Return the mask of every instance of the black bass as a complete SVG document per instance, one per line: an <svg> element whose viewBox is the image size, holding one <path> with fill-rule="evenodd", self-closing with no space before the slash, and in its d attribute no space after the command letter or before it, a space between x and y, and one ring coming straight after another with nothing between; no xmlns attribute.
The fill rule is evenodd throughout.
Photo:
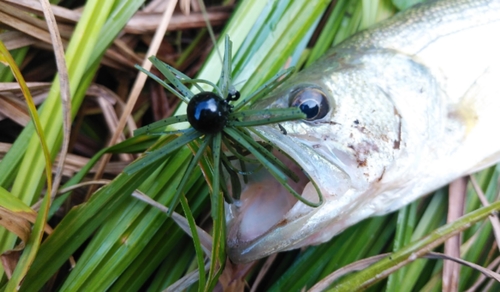
<svg viewBox="0 0 500 292"><path fill-rule="evenodd" d="M264 173L252 177L238 205L230 206L227 214L229 226L228 245L230 258L236 262L248 262L277 252L325 242L346 228L368 217L392 212L459 177L476 171L500 161L500 136L495 129L500 125L500 0L442 0L416 6L346 40L313 65L287 81L256 107L263 108L298 106L308 115L307 120L282 123L280 128L276 125L259 128L260 133L277 145L300 165L321 188L325 201L320 207L311 208L293 198L286 190ZM293 186L307 199L317 202L318 198L312 183L303 178L304 182Z"/></svg>

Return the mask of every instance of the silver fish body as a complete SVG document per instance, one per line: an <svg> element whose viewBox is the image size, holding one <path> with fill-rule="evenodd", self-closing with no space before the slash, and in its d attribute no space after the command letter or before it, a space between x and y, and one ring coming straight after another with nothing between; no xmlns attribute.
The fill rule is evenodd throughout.
<svg viewBox="0 0 500 292"><path fill-rule="evenodd" d="M324 97L319 104L326 113L324 117L309 121L297 121L282 123L285 133L277 126L260 127L259 131L294 159L321 188L326 201L320 207L312 208L298 202L265 174L254 177L243 193L240 205L230 207L227 215L229 224L228 241L229 255L234 262L247 262L281 251L324 242L348 227L368 217L391 212L440 187L459 177L500 161L500 136L495 129L500 125L500 0L444 0L416 6L352 37L333 49L315 64L291 78L256 107L287 107L293 104L298 95L322 93ZM308 200L319 200L311 182L297 187Z"/></svg>

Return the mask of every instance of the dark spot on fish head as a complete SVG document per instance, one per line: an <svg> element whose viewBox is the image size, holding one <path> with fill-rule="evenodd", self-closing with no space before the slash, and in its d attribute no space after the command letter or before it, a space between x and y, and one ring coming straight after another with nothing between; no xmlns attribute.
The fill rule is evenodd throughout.
<svg viewBox="0 0 500 292"><path fill-rule="evenodd" d="M283 135L287 135L287 132L285 128L280 124L278 124L278 126Z"/></svg>
<svg viewBox="0 0 500 292"><path fill-rule="evenodd" d="M401 140L402 128L402 118L395 106L393 109L394 110L394 114L398 119L398 134L397 140L395 140L393 145L393 149L400 149Z"/></svg>
<svg viewBox="0 0 500 292"><path fill-rule="evenodd" d="M382 173L378 179L377 181L380 182L382 179L385 173L386 169L386 168L384 165Z"/></svg>
<svg viewBox="0 0 500 292"><path fill-rule="evenodd" d="M319 124L323 124L327 123L326 124L334 125L338 125L340 124L334 121L324 121L320 120L315 123Z"/></svg>
<svg viewBox="0 0 500 292"><path fill-rule="evenodd" d="M359 125L359 121L356 119L354 122L355 125Z"/></svg>
<svg viewBox="0 0 500 292"><path fill-rule="evenodd" d="M400 116L399 112L395 106L393 108L394 115L395 115L399 118L401 118L401 114Z"/></svg>

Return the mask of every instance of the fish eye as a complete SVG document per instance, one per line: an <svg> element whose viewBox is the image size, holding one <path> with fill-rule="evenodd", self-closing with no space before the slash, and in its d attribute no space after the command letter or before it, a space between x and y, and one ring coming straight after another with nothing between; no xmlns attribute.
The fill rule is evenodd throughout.
<svg viewBox="0 0 500 292"><path fill-rule="evenodd" d="M298 107L306 116L306 120L310 121L320 119L326 116L329 111L330 107L326 95L322 91L316 88L307 87L309 88L302 88L292 93L292 98L291 107Z"/></svg>

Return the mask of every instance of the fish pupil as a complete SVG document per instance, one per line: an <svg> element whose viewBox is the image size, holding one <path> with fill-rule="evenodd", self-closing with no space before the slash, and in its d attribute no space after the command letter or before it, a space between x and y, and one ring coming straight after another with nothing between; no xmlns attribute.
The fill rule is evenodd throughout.
<svg viewBox="0 0 500 292"><path fill-rule="evenodd" d="M214 134L222 131L227 122L229 113L231 112L231 107L228 102L216 94L211 92L202 92L193 96L189 102L187 108L187 115L188 121L193 128L204 134Z"/></svg>
<svg viewBox="0 0 500 292"><path fill-rule="evenodd" d="M315 101L311 99L310 99L301 103L299 107L301 111L305 114L307 119L311 119L315 118L318 114L320 109L318 103Z"/></svg>

